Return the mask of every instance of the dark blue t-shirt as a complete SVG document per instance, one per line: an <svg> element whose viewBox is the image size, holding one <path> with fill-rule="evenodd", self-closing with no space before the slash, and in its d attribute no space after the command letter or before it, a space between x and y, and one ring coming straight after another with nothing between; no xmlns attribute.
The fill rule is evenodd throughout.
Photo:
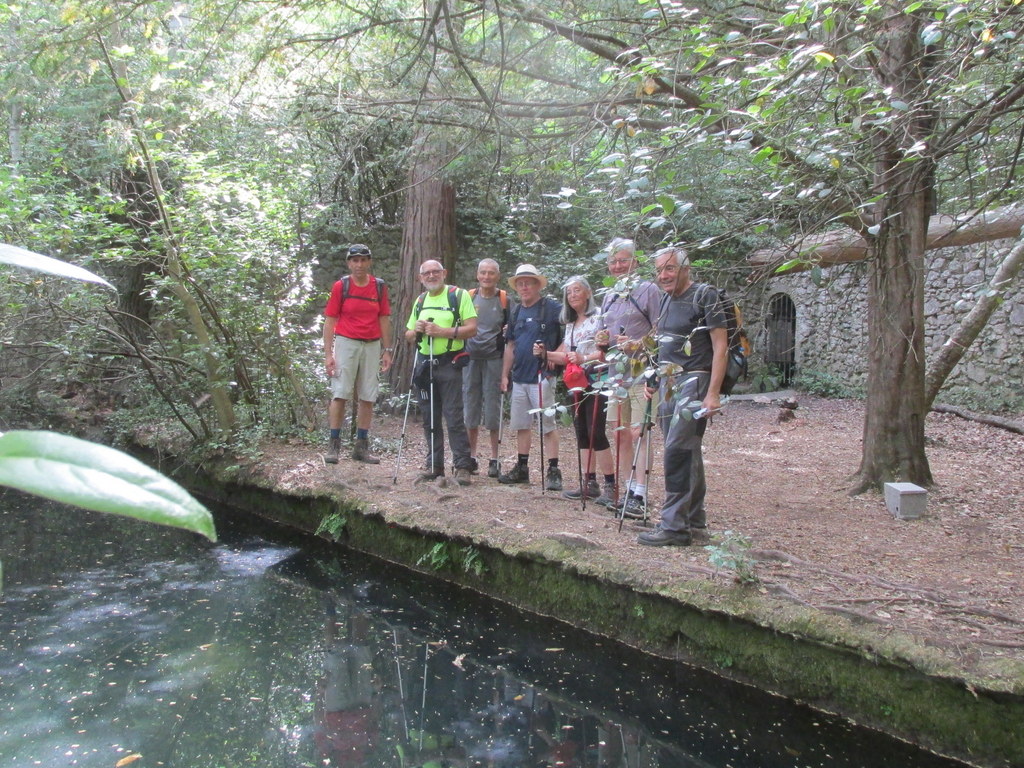
<svg viewBox="0 0 1024 768"><path fill-rule="evenodd" d="M539 359L532 352L533 344L538 340L542 340L549 351L554 350L560 345L562 333L558 319L561 309L560 304L552 298L542 298L530 307L519 306L514 309L507 333L507 341L513 345L514 356L511 377L513 382L522 383L537 382ZM552 376L554 372L544 368L545 377Z"/></svg>

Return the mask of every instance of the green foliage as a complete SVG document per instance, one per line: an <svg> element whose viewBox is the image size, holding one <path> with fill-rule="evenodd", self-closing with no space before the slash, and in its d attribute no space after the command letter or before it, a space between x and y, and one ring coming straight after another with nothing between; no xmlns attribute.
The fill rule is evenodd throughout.
<svg viewBox="0 0 1024 768"><path fill-rule="evenodd" d="M470 545L459 547L451 542L438 542L417 560L417 565L427 565L436 571L457 568L465 573L482 576L484 572L484 566L479 552L475 547Z"/></svg>
<svg viewBox="0 0 1024 768"><path fill-rule="evenodd" d="M810 369L799 369L794 379L794 387L810 394L828 398L858 398L863 397L863 390L852 385L848 380L834 374Z"/></svg>
<svg viewBox="0 0 1024 768"><path fill-rule="evenodd" d="M709 553L709 561L714 567L726 569L732 571L737 582L746 585L756 584L760 580L755 572L756 562L748 553L753 541L748 537L727 529L716 543L705 546L705 550Z"/></svg>
<svg viewBox="0 0 1024 768"><path fill-rule="evenodd" d="M324 517L321 521L315 532L316 536L326 535L330 537L334 542L339 540L348 522L347 516L339 512L334 512Z"/></svg>

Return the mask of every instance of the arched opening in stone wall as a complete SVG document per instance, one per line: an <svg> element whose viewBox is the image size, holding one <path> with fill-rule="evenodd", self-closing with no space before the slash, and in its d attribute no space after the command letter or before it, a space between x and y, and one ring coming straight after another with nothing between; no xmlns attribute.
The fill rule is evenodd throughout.
<svg viewBox="0 0 1024 768"><path fill-rule="evenodd" d="M785 293L779 293L772 296L769 301L765 318L766 341L765 348L765 360L769 367L778 372L780 386L790 386L794 378L796 362L795 340L796 336L796 307L791 298Z"/></svg>

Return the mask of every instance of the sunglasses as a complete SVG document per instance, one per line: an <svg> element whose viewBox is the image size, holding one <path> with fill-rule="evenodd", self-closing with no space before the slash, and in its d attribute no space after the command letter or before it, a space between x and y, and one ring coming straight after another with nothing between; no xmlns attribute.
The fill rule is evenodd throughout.
<svg viewBox="0 0 1024 768"><path fill-rule="evenodd" d="M349 256L363 256L370 257L371 253L369 249L364 247L359 248L351 248L347 251Z"/></svg>

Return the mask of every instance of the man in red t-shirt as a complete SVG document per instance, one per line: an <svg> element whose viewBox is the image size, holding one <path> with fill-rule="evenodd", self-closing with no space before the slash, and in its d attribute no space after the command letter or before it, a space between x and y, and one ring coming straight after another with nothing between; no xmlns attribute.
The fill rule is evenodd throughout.
<svg viewBox="0 0 1024 768"><path fill-rule="evenodd" d="M388 371L392 363L393 342L390 305L386 285L371 274L372 254L365 244L353 244L347 250L348 275L335 283L326 307L323 333L326 369L330 382L332 398L329 408L330 441L324 462L338 464L340 448L340 432L348 399L355 394L358 402L356 417L357 436L352 454L354 460L370 464L379 464L381 460L369 452L368 434L372 418L372 409L378 394L378 372Z"/></svg>

